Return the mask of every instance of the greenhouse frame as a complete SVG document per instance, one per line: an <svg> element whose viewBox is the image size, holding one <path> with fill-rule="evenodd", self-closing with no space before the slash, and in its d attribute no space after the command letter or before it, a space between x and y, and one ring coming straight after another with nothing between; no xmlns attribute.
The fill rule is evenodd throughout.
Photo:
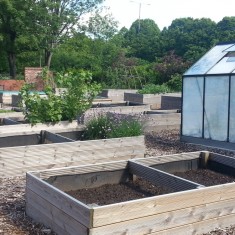
<svg viewBox="0 0 235 235"><path fill-rule="evenodd" d="M181 140L187 142L222 148L231 149L235 150L235 42L230 42L228 43L222 43L218 44L209 51L191 67L184 73L183 78L182 103L181 130Z"/></svg>

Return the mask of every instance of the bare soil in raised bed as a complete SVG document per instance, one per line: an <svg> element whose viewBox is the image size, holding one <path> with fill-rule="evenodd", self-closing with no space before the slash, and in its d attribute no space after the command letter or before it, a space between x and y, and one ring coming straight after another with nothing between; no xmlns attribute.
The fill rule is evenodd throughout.
<svg viewBox="0 0 235 235"><path fill-rule="evenodd" d="M146 180L142 178L137 178L137 180L118 184L107 184L99 187L83 189L68 191L66 193L79 200L86 204L106 205L109 204L148 197L160 195L175 192L167 187L156 186ZM210 186L228 183L235 182L235 177L229 176L207 169L199 169L195 170L190 170L183 172L175 172L174 175L184 178L189 180L206 186Z"/></svg>
<svg viewBox="0 0 235 235"><path fill-rule="evenodd" d="M50 229L45 227L41 224L36 223L29 218L26 214L25 207L25 177L13 177L9 178L0 179L0 235L56 235ZM200 146L192 145L180 142L179 137L179 130L165 130L160 132L146 135L146 152L147 156L153 156L178 153L195 151L206 150L219 153L225 155L229 156L234 157L235 155L233 151L228 151L217 149L213 149ZM228 228L219 228L208 233L203 235L235 235L235 225Z"/></svg>
<svg viewBox="0 0 235 235"><path fill-rule="evenodd" d="M66 192L68 194L81 201L86 204L106 205L109 204L138 199L148 197L165 194L173 192L174 191L166 187L156 186L148 181L142 178L138 178L134 181L130 181L118 184L107 184L99 187L75 190Z"/></svg>
<svg viewBox="0 0 235 235"><path fill-rule="evenodd" d="M235 182L235 177L231 176L230 176L213 171L209 169L198 169L196 170L190 170L183 172L175 172L174 175L187 179L206 186L210 186L222 184Z"/></svg>

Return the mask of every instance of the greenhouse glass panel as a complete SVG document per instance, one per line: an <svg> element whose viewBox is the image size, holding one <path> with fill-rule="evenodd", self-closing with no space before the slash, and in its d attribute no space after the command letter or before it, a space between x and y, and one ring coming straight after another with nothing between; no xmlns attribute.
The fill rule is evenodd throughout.
<svg viewBox="0 0 235 235"><path fill-rule="evenodd" d="M229 135L229 142L235 143L235 76L232 76L231 79L231 87L230 104L230 118Z"/></svg>
<svg viewBox="0 0 235 235"><path fill-rule="evenodd" d="M229 86L229 76L212 76L206 77L205 86L205 101L204 124L204 138L221 141L227 141L228 114Z"/></svg>
<svg viewBox="0 0 235 235"><path fill-rule="evenodd" d="M202 137L202 132L203 104L203 77L184 77L183 82L183 110L182 108L183 116L182 131L182 135L196 137Z"/></svg>
<svg viewBox="0 0 235 235"><path fill-rule="evenodd" d="M224 50L224 51L229 52L234 52L235 50L235 45L233 43L233 46L231 46Z"/></svg>
<svg viewBox="0 0 235 235"><path fill-rule="evenodd" d="M232 60L230 59L235 57L224 57L221 61L212 68L207 74L221 74L230 73L235 69L235 65L234 61L230 61Z"/></svg>
<svg viewBox="0 0 235 235"><path fill-rule="evenodd" d="M204 74L210 69L222 58L229 52L225 51L223 50L225 50L232 46L234 44L228 44L224 45L218 45L213 48L208 52L197 62L188 70L186 72L184 75L197 75Z"/></svg>

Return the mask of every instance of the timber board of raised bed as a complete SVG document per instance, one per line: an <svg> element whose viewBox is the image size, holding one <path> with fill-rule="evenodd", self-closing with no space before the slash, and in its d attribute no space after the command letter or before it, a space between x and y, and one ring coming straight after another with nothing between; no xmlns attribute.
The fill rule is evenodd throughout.
<svg viewBox="0 0 235 235"><path fill-rule="evenodd" d="M0 164L1 168L0 177L22 176L28 171L48 169L61 167L76 166L104 162L125 160L144 157L145 149L144 136L139 136L135 137L128 137L86 141L73 141L69 142L39 145L35 145L12 147L0 148ZM51 136L47 131L47 137L57 137L52 141L59 141L60 135ZM63 141L65 138L60 137Z"/></svg>
<svg viewBox="0 0 235 235"><path fill-rule="evenodd" d="M105 163L92 165L88 165L81 167L72 167L27 173L26 194L26 202L27 214L36 220L50 227L59 234L103 235L128 234L138 235L147 234L197 234L206 232L218 227L225 227L234 224L235 218L235 183L230 183L214 186L206 187L184 179L174 176L169 173L156 169L157 165L162 165L170 163L170 169L175 164L177 169L185 170L190 169L197 168L205 158L219 159L217 163L226 165L227 161L224 162L220 157L207 152L195 152L193 153L188 153L164 156L147 159L138 159L127 161L121 161L113 163ZM103 184L118 183L133 178L133 174L149 180L154 184L166 184L176 192L163 195L155 196L102 206L93 205L87 205L70 196L64 192L76 188L97 187ZM234 161L230 159L230 167L234 167Z"/></svg>

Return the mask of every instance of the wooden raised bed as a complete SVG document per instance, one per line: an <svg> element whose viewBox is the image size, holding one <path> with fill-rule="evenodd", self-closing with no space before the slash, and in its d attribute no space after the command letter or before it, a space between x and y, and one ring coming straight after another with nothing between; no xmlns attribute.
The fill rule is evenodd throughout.
<svg viewBox="0 0 235 235"><path fill-rule="evenodd" d="M27 171L38 170L81 165L99 163L101 162L125 160L135 158L140 158L144 157L145 149L144 136L107 139L86 141L76 141L66 142L66 138L59 135L53 135L49 132L46 132L46 139L58 142L54 144L34 145L0 148L0 163L1 169L0 174L0 178L5 177L17 176L24 175ZM60 142L65 142L67 143L58 143Z"/></svg>
<svg viewBox="0 0 235 235"><path fill-rule="evenodd" d="M235 183L230 183L214 186L206 187L170 174L157 169L157 167L164 168L169 171L180 170L182 171L206 166L208 162L213 163L225 168L235 169L235 159L225 157L206 152L195 152L158 157L92 165L88 165L81 167L72 167L34 172L27 173L26 194L26 210L28 215L37 221L42 223L50 227L59 234L102 235L129 234L140 235L145 234L158 235L165 234L169 235L176 234L189 235L207 232L217 227L225 227L235 223ZM117 203L104 206L93 205L87 205L70 196L64 192L73 189L97 187L103 184L114 184L134 178L133 175L140 176L148 180L157 185L166 185L175 191L174 193Z"/></svg>
<svg viewBox="0 0 235 235"><path fill-rule="evenodd" d="M161 108L161 94L146 94L124 93L124 101L134 102L144 104L153 104L155 105L155 109L157 109Z"/></svg>

